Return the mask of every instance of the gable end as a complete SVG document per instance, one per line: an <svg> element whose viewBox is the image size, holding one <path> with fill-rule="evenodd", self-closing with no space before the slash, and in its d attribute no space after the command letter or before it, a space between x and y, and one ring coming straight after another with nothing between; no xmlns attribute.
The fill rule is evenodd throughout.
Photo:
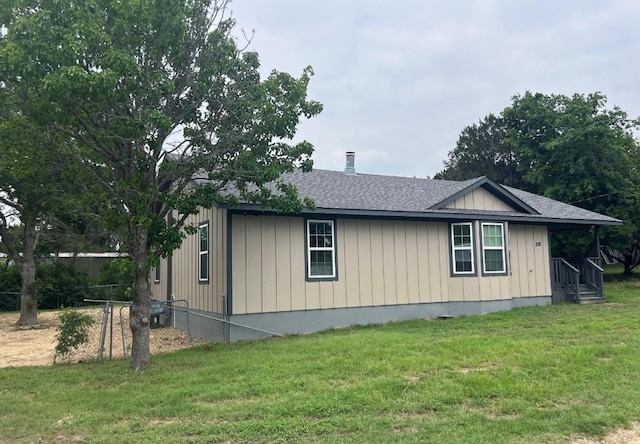
<svg viewBox="0 0 640 444"><path fill-rule="evenodd" d="M532 215L538 215L538 212L513 194L507 190L486 177L451 195L429 208L433 210L460 209L481 210L508 211L515 211ZM482 208L476 204L469 208L464 203L465 196L470 195L479 197L492 196L487 203L486 197L484 205L489 205L489 208Z"/></svg>

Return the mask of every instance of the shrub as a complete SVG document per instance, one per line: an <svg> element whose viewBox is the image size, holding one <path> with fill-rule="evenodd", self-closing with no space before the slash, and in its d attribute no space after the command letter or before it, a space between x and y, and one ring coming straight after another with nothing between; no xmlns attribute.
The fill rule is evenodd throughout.
<svg viewBox="0 0 640 444"><path fill-rule="evenodd" d="M11 266L2 266L0 269L0 290L8 292L21 292L21 278L17 267Z"/></svg>
<svg viewBox="0 0 640 444"><path fill-rule="evenodd" d="M38 307L43 309L52 308L58 308L64 306L73 306L83 301L83 299L89 297L89 291L90 279L89 275L86 271L55 261L49 264L37 265L36 280L39 294Z"/></svg>
<svg viewBox="0 0 640 444"><path fill-rule="evenodd" d="M102 268L98 280L99 285L117 284L131 286L134 280L134 273L133 262L128 258L119 258L108 261Z"/></svg>
<svg viewBox="0 0 640 444"><path fill-rule="evenodd" d="M94 322L93 317L65 307L59 317L61 323L58 327L56 337L57 343L55 348L54 363L56 362L56 358L60 356L64 358L68 356L71 352L87 342L89 338L89 328Z"/></svg>
<svg viewBox="0 0 640 444"><path fill-rule="evenodd" d="M0 312L5 311L18 311L20 307L21 278L18 269L13 266L2 266L0 269Z"/></svg>
<svg viewBox="0 0 640 444"><path fill-rule="evenodd" d="M102 267L97 286L92 289L91 298L96 299L126 301L132 299L132 293L131 288L133 287L134 273L133 262L128 258L120 258L109 261Z"/></svg>
<svg viewBox="0 0 640 444"><path fill-rule="evenodd" d="M42 309L51 309L63 306L73 306L89 296L90 275L85 271L60 262L55 261L47 264L37 264L36 269L36 282L38 293L38 307ZM19 310L21 285L21 279L18 267L14 266L0 267L0 311L10 311Z"/></svg>

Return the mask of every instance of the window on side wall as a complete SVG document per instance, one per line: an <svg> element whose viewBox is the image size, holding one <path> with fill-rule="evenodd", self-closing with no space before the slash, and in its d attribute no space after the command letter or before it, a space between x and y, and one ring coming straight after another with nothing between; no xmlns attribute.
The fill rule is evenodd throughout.
<svg viewBox="0 0 640 444"><path fill-rule="evenodd" d="M504 227L502 223L482 223L482 244L483 274L506 274L506 263Z"/></svg>
<svg viewBox="0 0 640 444"><path fill-rule="evenodd" d="M199 282L207 282L209 279L209 223L205 222L200 224L198 228L199 236L199 245L198 278Z"/></svg>
<svg viewBox="0 0 640 444"><path fill-rule="evenodd" d="M161 273L160 265L157 265L154 269L154 282L156 283L160 283L160 279Z"/></svg>
<svg viewBox="0 0 640 444"><path fill-rule="evenodd" d="M451 223L451 251L452 275L471 275L475 274L474 253L474 245L473 226L471 222L463 223Z"/></svg>
<svg viewBox="0 0 640 444"><path fill-rule="evenodd" d="M307 247L307 278L312 280L316 279L321 280L337 280L335 241L335 226L334 221L320 220L307 220L306 224L307 232L307 237L306 241Z"/></svg>

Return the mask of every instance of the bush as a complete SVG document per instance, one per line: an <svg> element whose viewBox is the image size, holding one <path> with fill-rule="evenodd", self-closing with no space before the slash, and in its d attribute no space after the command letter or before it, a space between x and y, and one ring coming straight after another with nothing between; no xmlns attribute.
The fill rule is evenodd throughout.
<svg viewBox="0 0 640 444"><path fill-rule="evenodd" d="M54 364L58 356L67 357L71 352L87 342L89 338L89 328L94 322L93 317L65 307L59 317L61 324L57 328L58 332L55 337L57 341L55 349Z"/></svg>
<svg viewBox="0 0 640 444"><path fill-rule="evenodd" d="M59 262L55 261L49 264L38 265L36 273L36 282L39 294L38 307L42 309L58 308L64 306L70 307L82 302L84 298L89 297L89 292L90 278L87 272Z"/></svg>
<svg viewBox="0 0 640 444"><path fill-rule="evenodd" d="M0 312L5 311L18 311L20 307L21 277L17 268L13 266L4 266L0 268Z"/></svg>
<svg viewBox="0 0 640 444"><path fill-rule="evenodd" d="M89 291L90 277L86 271L55 261L47 264L37 264L36 269L36 284L38 292L38 309L52 309L64 306L73 306L81 302L90 295ZM0 267L0 311L10 311L19 310L21 286L21 278L17 266Z"/></svg>
<svg viewBox="0 0 640 444"><path fill-rule="evenodd" d="M21 278L17 267L11 266L6 266L0 267L0 287L1 291L12 292L21 292Z"/></svg>
<svg viewBox="0 0 640 444"><path fill-rule="evenodd" d="M126 301L132 299L132 293L131 288L133 287L134 275L134 270L132 261L128 258L120 258L109 261L103 266L96 286L92 290L91 299L97 299Z"/></svg>
<svg viewBox="0 0 640 444"><path fill-rule="evenodd" d="M100 285L110 285L117 284L129 286L132 286L134 279L134 269L132 261L128 258L117 258L119 259L114 259L106 263L102 268L97 283Z"/></svg>

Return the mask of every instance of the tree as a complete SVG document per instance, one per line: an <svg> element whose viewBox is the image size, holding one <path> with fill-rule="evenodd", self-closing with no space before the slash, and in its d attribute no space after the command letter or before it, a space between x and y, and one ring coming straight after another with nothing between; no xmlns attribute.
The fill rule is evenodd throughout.
<svg viewBox="0 0 640 444"><path fill-rule="evenodd" d="M502 116L497 116L490 114L477 123L464 128L458 140L455 148L449 152L448 159L444 163L444 170L436 174L433 178L445 180L464 180L484 175L488 176L499 183L519 188L526 188L521 174L518 170L518 158L507 137L507 126Z"/></svg>
<svg viewBox="0 0 640 444"><path fill-rule="evenodd" d="M258 55L241 47L231 33L236 22L227 16L227 1L193 0L92 0L62 4L57 0L0 1L2 21L7 30L0 52L0 82L7 84L29 82L38 92L40 107L33 117L76 142L69 148L61 147L66 156L79 159L110 199L99 214L104 222L131 255L135 276L133 305L130 318L132 337L131 368L137 370L149 365L149 317L150 299L149 272L159 256L169 254L193 228L186 224L186 218L203 206L245 200L281 211L297 211L314 203L300 198L295 188L279 180L280 175L297 167L310 170L313 147L309 142L290 143L302 117L311 117L321 112L321 104L307 99L307 86L313 70L306 68L298 79L275 70L264 80L260 80ZM205 180L199 187L190 187L195 173Z"/></svg>
<svg viewBox="0 0 640 444"><path fill-rule="evenodd" d="M72 238L69 233L77 230L80 221L87 223L84 210L89 203L80 201L80 195L88 186L82 179L82 170L74 166L73 161L59 157L52 147L69 142L69 138L39 124L29 116L42 105L28 82L10 83L3 80L0 97L4 105L0 111L0 237L2 245L19 270L22 282L18 325L33 325L37 323L38 290L36 285L36 253L42 254L43 240L51 245L52 238Z"/></svg>
<svg viewBox="0 0 640 444"><path fill-rule="evenodd" d="M639 125L637 120L629 119L626 113L617 107L609 110L606 106L606 97L599 93L584 95L576 94L571 97L559 95L526 94L513 98L512 105L504 110L503 114L509 128L509 138L520 158L519 168L526 182L540 194L598 212L622 219L624 226L603 229L602 238L604 243L621 252L627 275L638 263L633 260L640 235L640 225L636 222L640 212L640 178L635 170L639 148L632 131ZM587 241L580 242L573 235L570 242L565 242L565 250L575 255L586 253L575 247L589 245Z"/></svg>
<svg viewBox="0 0 640 444"><path fill-rule="evenodd" d="M36 130L25 117L15 111L17 95L3 94L5 107L0 111L0 237L4 247L20 272L21 280L20 316L17 325L33 325L37 323L37 309L38 293L36 283L36 265L35 254L39 239L55 222L55 214L61 214L64 205L60 197L72 180L64 176L62 165L48 148L50 141L47 133Z"/></svg>
<svg viewBox="0 0 640 444"><path fill-rule="evenodd" d="M606 106L606 97L599 93L570 96L527 93L513 97L511 106L504 109L498 117L488 116L480 124L465 128L456 147L451 153L444 170L438 176L444 178L466 179L486 174L500 182L573 204L589 210L604 213L623 220L624 226L604 228L602 235L604 242L620 252L627 274L637 265L640 258L640 225L636 223L640 214L640 179L637 168L640 150L633 134L639 123L617 107L609 110ZM564 242L556 235L566 255L584 255L591 242L572 237ZM508 159L508 174L504 174L504 159Z"/></svg>

